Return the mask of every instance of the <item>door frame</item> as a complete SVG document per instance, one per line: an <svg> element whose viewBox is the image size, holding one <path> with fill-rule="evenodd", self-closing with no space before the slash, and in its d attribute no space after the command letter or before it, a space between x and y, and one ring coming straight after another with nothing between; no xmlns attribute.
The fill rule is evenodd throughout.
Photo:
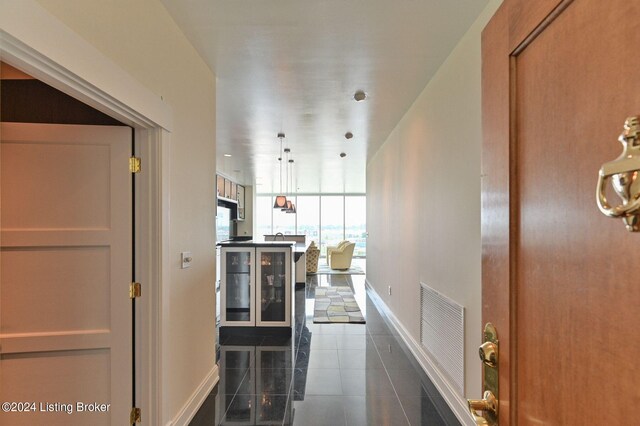
<svg viewBox="0 0 640 426"><path fill-rule="evenodd" d="M124 70L47 11L34 0L4 3L0 21L0 49L3 61L119 120L135 129L136 151L143 159L143 171L136 179L135 251L137 279L143 286L143 296L136 302L136 318L146 319L136 323L136 400L146 424L165 424L170 420L162 410L166 397L163 390L168 389L163 371L163 355L167 353L167 313L169 309L168 285L170 276L169 263L170 138L172 127L172 113L170 107L158 96L134 79Z"/></svg>

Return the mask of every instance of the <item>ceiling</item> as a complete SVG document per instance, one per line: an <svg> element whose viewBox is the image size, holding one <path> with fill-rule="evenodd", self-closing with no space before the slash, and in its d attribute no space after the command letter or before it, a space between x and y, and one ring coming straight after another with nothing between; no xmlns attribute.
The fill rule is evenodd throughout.
<svg viewBox="0 0 640 426"><path fill-rule="evenodd" d="M217 77L217 170L242 183L256 186L256 193L279 192L279 132L285 132L284 147L291 148L291 158L295 160L292 176L297 192L316 193L366 192L366 162L376 152L489 0L171 0L162 0L174 19ZM366 100L357 103L352 97L358 89L368 94ZM353 132L353 139L346 140L345 132ZM283 168L283 189L287 184Z"/></svg>

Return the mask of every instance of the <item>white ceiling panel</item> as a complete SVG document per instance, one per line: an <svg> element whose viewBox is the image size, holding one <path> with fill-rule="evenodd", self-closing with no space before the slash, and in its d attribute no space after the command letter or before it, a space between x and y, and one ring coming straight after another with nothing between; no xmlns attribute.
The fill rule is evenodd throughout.
<svg viewBox="0 0 640 426"><path fill-rule="evenodd" d="M278 146L277 132L285 132L284 146L290 148L294 164L295 186L302 192L364 192L366 162L382 144L459 40L486 5L486 0L161 0L217 77L217 170L246 184L258 183L257 192L279 191ZM352 95L358 90L364 90L368 96L364 102L355 102ZM348 141L344 136L349 130L355 136Z"/></svg>

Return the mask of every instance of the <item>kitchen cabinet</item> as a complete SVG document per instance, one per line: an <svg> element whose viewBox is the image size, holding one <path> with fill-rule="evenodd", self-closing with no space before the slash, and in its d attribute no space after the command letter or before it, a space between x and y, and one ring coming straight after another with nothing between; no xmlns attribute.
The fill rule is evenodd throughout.
<svg viewBox="0 0 640 426"><path fill-rule="evenodd" d="M237 190L238 212L238 220L245 220L245 187L241 185L237 185Z"/></svg>

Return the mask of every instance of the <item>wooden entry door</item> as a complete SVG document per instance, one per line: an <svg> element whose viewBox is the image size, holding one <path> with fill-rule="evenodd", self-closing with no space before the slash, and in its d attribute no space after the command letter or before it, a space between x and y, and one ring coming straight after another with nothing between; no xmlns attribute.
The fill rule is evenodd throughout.
<svg viewBox="0 0 640 426"><path fill-rule="evenodd" d="M132 401L132 311L128 291L132 275L132 180L128 165L131 148L131 128L125 127L2 123L1 163L0 342L0 402L16 402L10 412L0 411L0 425L128 425Z"/></svg>
<svg viewBox="0 0 640 426"><path fill-rule="evenodd" d="M637 408L640 403L640 339L638 331L640 324L640 233L628 233L621 219L610 219L600 214L595 199L599 166L616 158L623 151L617 139L627 117L640 114L640 33L638 25L640 2L625 0L506 0L483 32L483 171L482 200L483 284L483 320L496 324L499 340L499 416L501 425L637 425Z"/></svg>

